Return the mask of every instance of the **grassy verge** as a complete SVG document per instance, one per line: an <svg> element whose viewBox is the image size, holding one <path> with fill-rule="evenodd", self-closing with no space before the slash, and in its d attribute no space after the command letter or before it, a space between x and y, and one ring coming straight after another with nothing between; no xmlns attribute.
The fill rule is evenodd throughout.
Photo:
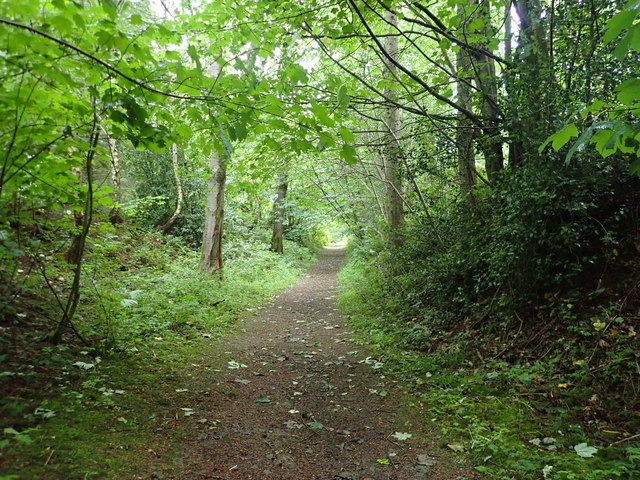
<svg viewBox="0 0 640 480"><path fill-rule="evenodd" d="M353 257L340 275L341 293L340 306L358 332L360 342L370 345L389 375L402 380L411 393L411 403L418 408L425 423L441 435L441 445L468 458L484 478L506 480L596 480L640 478L640 444L630 425L614 425L595 417L591 404L579 404L582 399L573 397L572 385L556 375L552 356L545 362L528 363L524 361L515 363L483 358L467 333L442 335L421 321L395 318L394 298L385 297L385 280L376 268L361 257Z"/></svg>
<svg viewBox="0 0 640 480"><path fill-rule="evenodd" d="M10 329L12 341L4 344L0 357L0 378L3 396L1 403L0 480L150 478L168 478L178 468L180 440L185 433L180 424L189 414L189 406L180 404L185 377L211 371L203 352L211 350L212 341L229 332L241 317L249 315L274 294L293 284L313 259L309 252L290 244L284 257L275 255L257 244L229 245L227 252L228 261L223 280L197 272L198 254L164 237L140 233L123 232L118 238L104 236L94 239L84 275L84 295L77 319L77 328L92 344L91 349L70 340L64 345L54 346L41 341L48 326L35 319ZM47 311L46 299L31 298L32 310ZM63 275L64 271L57 271L51 278Z"/></svg>

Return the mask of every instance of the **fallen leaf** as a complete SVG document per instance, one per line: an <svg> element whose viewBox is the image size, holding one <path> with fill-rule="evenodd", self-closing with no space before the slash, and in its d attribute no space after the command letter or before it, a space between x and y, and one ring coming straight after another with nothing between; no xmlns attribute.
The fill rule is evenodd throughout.
<svg viewBox="0 0 640 480"><path fill-rule="evenodd" d="M246 368L247 366L247 365L240 363L234 360L230 360L229 362L228 360L228 367L229 369L233 369Z"/></svg>
<svg viewBox="0 0 640 480"><path fill-rule="evenodd" d="M594 456L597 452L597 448L590 446L589 446L585 443L580 443L576 445L575 444L574 449L579 456L583 458L590 458Z"/></svg>
<svg viewBox="0 0 640 480"><path fill-rule="evenodd" d="M82 361L78 361L72 364L72 365L85 370L91 369L95 367L95 364L91 363L81 362Z"/></svg>
<svg viewBox="0 0 640 480"><path fill-rule="evenodd" d="M404 432L396 432L390 436L396 439L396 440L403 441L407 440L412 437L412 434Z"/></svg>
<svg viewBox="0 0 640 480"><path fill-rule="evenodd" d="M289 429L298 429L303 428L303 425L293 420L289 420L284 423L284 425Z"/></svg>
<svg viewBox="0 0 640 480"><path fill-rule="evenodd" d="M460 453L465 451L465 447L463 445L459 444L447 444L447 447L453 451L456 452Z"/></svg>
<svg viewBox="0 0 640 480"><path fill-rule="evenodd" d="M417 461L418 465L425 466L429 467L437 465L437 461L434 459L425 454L422 454L417 456Z"/></svg>

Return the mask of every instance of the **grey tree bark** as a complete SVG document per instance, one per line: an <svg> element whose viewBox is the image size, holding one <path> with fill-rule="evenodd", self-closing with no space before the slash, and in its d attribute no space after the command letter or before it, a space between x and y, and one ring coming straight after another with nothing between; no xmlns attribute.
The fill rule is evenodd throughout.
<svg viewBox="0 0 640 480"><path fill-rule="evenodd" d="M224 197L226 182L226 163L222 155L214 150L211 156L210 162L211 174L208 179L207 186L207 201L205 209L205 224L203 234L201 268L204 272L211 273L221 273L223 268L222 247L224 212Z"/></svg>
<svg viewBox="0 0 640 480"><path fill-rule="evenodd" d="M178 148L175 142L172 146L172 165L175 181L177 193L177 200L176 207L173 214L167 222L158 228L159 232L166 233L169 231L181 213L184 197L181 179L180 176L178 158Z"/></svg>
<svg viewBox="0 0 640 480"><path fill-rule="evenodd" d="M467 53L471 59L475 75L475 82L481 94L481 115L483 123L483 134L479 145L485 158L485 168L490 182L495 183L497 179L497 174L504 168L504 157L502 148L500 110L498 103L497 82L495 63L494 59L482 52L489 51L489 46L487 40L491 34L491 13L488 1L478 0L469 0L467 7L467 23L478 19L484 22L482 27L473 33L473 37L468 40L468 44L479 48ZM466 24L463 28L463 35L467 37ZM485 39L485 41L478 41L478 39Z"/></svg>
<svg viewBox="0 0 640 480"><path fill-rule="evenodd" d="M120 210L120 205L122 201L121 176L120 170L121 170L119 154L117 146L117 141L108 135L108 145L110 156L111 175L114 192L112 197L114 202L114 205L109 214L109 221L114 225L124 223L124 218Z"/></svg>
<svg viewBox="0 0 640 480"><path fill-rule="evenodd" d="M403 190L403 184L400 170L401 162L401 156L400 145L398 141L400 137L399 132L401 127L399 110L396 105L389 103L386 109L385 121L388 131L386 142L386 155L384 155L384 168L386 205L390 244L394 247L399 246L402 242L401 230L404 223L404 215L402 194ZM384 47L391 58L397 62L399 54L397 36L389 35L384 38ZM397 68L391 61L385 60L384 79L391 84L396 81ZM386 20L392 26L390 31L393 35L397 22L397 16L391 12L385 12ZM393 102L397 102L397 94L394 89L387 87L384 95Z"/></svg>
<svg viewBox="0 0 640 480"><path fill-rule="evenodd" d="M285 172L278 175L278 183L276 196L273 207L273 226L271 242L271 251L281 254L284 252L283 244L284 234L284 226L286 215L286 197L288 189L288 177L286 172Z"/></svg>
<svg viewBox="0 0 640 480"><path fill-rule="evenodd" d="M466 116L459 114L458 117L456 137L458 166L458 174L461 196L471 204L475 203L475 197L473 194L473 188L476 182L476 176L475 171L476 167L474 142L475 132L474 126ZM471 79L471 60L468 53L463 49L459 49L456 58L457 63L458 93L458 102L470 111L472 107L471 98L472 94L470 85Z"/></svg>
<svg viewBox="0 0 640 480"><path fill-rule="evenodd" d="M530 105L536 106L526 117L513 125L510 130L510 135L513 139L515 164L520 163L524 152L535 151L547 135L552 129L555 104L554 93L557 89L557 84L551 62L552 58L550 50L549 41L543 20L549 13L543 11L543 6L540 0L514 0L514 5L520 22L519 45L514 56L514 62L519 62L518 68L520 72L522 83L527 85L527 89L520 92Z"/></svg>
<svg viewBox="0 0 640 480"><path fill-rule="evenodd" d="M207 201L205 209L205 222L203 234L202 251L200 266L201 270L207 273L222 273L224 264L222 254L224 211L224 198L226 183L226 160L223 153L218 152L214 147L210 160L210 175L207 182ZM213 77L218 77L221 71L220 66L214 60L211 70Z"/></svg>

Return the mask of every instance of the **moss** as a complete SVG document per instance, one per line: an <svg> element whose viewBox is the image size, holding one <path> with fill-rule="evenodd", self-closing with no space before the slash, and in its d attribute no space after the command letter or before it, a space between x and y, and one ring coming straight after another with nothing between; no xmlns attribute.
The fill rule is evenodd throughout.
<svg viewBox="0 0 640 480"><path fill-rule="evenodd" d="M475 469L490 478L504 480L572 480L633 479L640 478L640 445L631 437L620 436L621 431L607 426L606 422L581 418L588 410L584 408L585 394L557 377L556 359L552 356L545 362L511 364L504 362L481 360L475 357L465 334L442 336L434 329L428 352L416 350L411 340L413 328L412 323L399 317L398 311L386 302L381 274L371 270L367 264L352 259L340 276L341 290L340 307L349 317L359 342L367 344L384 364L385 371L409 387L410 395L406 401L419 411L423 422L438 430L441 437L439 444L443 449L463 448L461 455L473 463ZM573 447L581 443L596 446L599 450L593 458L581 458Z"/></svg>

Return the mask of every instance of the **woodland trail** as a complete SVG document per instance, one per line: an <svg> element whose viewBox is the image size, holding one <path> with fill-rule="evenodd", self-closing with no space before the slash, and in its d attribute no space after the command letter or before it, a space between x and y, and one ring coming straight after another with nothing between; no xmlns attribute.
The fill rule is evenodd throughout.
<svg viewBox="0 0 640 480"><path fill-rule="evenodd" d="M342 250L329 248L324 251L319 260L296 285L276 298L253 318L246 321L239 332L219 343L211 361L219 366L210 373L192 376L189 391L207 391L207 395L199 396L194 406L196 413L188 417L191 432L181 445L180 478L192 480L288 479L313 480L419 480L434 479L460 480L472 478L446 459L434 453L435 448L419 424L417 416L401 407L402 392L378 370L363 348L352 343L346 327L336 308L336 276L345 255ZM413 434L407 441L391 436L396 432Z"/></svg>

